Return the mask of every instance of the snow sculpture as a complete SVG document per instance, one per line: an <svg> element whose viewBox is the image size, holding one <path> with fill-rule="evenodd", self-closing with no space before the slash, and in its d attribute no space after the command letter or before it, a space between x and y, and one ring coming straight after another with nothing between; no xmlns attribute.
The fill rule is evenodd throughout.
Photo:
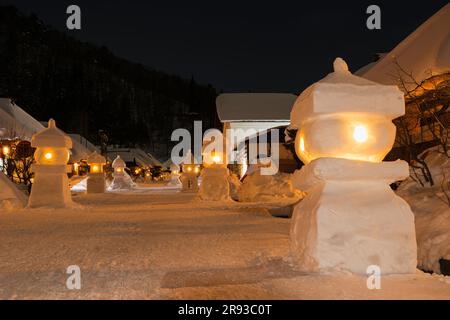
<svg viewBox="0 0 450 320"><path fill-rule="evenodd" d="M185 192L197 192L198 190L198 180L197 176L199 172L199 167L195 165L191 164L183 164L182 169L183 167L183 171L180 178L182 185L182 191Z"/></svg>
<svg viewBox="0 0 450 320"><path fill-rule="evenodd" d="M404 114L404 96L397 87L381 85L352 75L344 61L338 57L334 63L334 72L305 90L296 101L291 112L291 126L299 128L296 139L296 152L306 165L301 170L294 173L294 186L307 192L306 198L295 206L291 228L291 240L294 258L299 268L305 271L317 271L329 269L341 269L356 273L365 274L368 267L372 265L380 266L382 274L397 273L415 273L417 259L414 218L408 204L390 189L389 183L406 178L410 173L405 161L381 162L394 144L396 129L391 120Z"/></svg>
<svg viewBox="0 0 450 320"><path fill-rule="evenodd" d="M33 135L31 143L36 149L34 156L36 163L32 165L32 170L35 174L34 181L28 203L28 207L32 208L41 207L51 207L55 208L68 207L72 205L72 201L69 187L69 183L67 173L71 171L71 166L66 165L70 157L69 150L72 146L72 140L59 129L57 128L54 120L50 119L48 123L48 127L37 134Z"/></svg>
<svg viewBox="0 0 450 320"><path fill-rule="evenodd" d="M129 190L134 188L135 184L132 180L130 176L125 172L126 165L119 155L118 155L112 164L112 167L114 171L113 176L113 180L109 186L108 189L109 191L120 190Z"/></svg>
<svg viewBox="0 0 450 320"><path fill-rule="evenodd" d="M201 183L199 193L199 198L203 200L210 201L217 201L230 200L230 184L229 180L231 179L228 168L223 162L222 157L217 154L212 155L214 156L204 154L204 168L201 174Z"/></svg>
<svg viewBox="0 0 450 320"><path fill-rule="evenodd" d="M170 167L171 173L171 178L169 183L168 184L168 185L173 186L181 186L180 175L180 168L177 164L173 163L172 163Z"/></svg>
<svg viewBox="0 0 450 320"><path fill-rule="evenodd" d="M90 168L87 183L87 193L104 193L105 189L104 165L106 164L106 159L95 151L87 157L87 163L89 164Z"/></svg>

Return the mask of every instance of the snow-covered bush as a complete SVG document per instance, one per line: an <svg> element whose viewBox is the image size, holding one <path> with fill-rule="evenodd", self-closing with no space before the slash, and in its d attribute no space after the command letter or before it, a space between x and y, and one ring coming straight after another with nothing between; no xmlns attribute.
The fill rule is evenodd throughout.
<svg viewBox="0 0 450 320"><path fill-rule="evenodd" d="M424 152L423 156L432 174L435 184L430 187L422 187L415 179L410 177L399 186L397 193L409 203L415 216L416 234L418 249L418 267L423 270L441 273L439 259L450 260L450 207L447 198L450 179L450 159L444 154L439 152L437 148L432 148Z"/></svg>
<svg viewBox="0 0 450 320"><path fill-rule="evenodd" d="M301 200L303 193L294 189L292 184L291 177L292 175L284 173L279 173L275 175L261 175L260 170L256 170L248 175L244 180L241 186L239 194L239 201L244 202L267 202L281 200L290 198L294 200Z"/></svg>

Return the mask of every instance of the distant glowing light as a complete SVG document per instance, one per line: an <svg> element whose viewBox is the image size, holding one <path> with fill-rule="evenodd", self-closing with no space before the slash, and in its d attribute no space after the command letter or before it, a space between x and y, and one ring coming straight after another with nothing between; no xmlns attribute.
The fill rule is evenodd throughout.
<svg viewBox="0 0 450 320"><path fill-rule="evenodd" d="M46 158L44 159L51 160L53 158L53 154L50 152L46 153L45 153L44 157Z"/></svg>
<svg viewBox="0 0 450 320"><path fill-rule="evenodd" d="M198 173L199 172L199 168L197 166L194 171L196 172L194 173Z"/></svg>
<svg viewBox="0 0 450 320"><path fill-rule="evenodd" d="M100 171L99 169L99 166L98 165L94 165L92 168L92 170L95 174L96 173Z"/></svg>
<svg viewBox="0 0 450 320"><path fill-rule="evenodd" d="M10 153L10 149L9 146L4 146L3 149L3 153L4 155L8 155Z"/></svg>
<svg viewBox="0 0 450 320"><path fill-rule="evenodd" d="M362 125L357 125L359 126L356 126L353 133L353 137L356 142L361 143L365 142L368 138L368 134L367 129L366 127Z"/></svg>
<svg viewBox="0 0 450 320"><path fill-rule="evenodd" d="M192 168L190 167L187 168L188 171L192 171Z"/></svg>
<svg viewBox="0 0 450 320"><path fill-rule="evenodd" d="M216 163L216 164L221 162L221 157L216 155L216 156L213 157L213 162Z"/></svg>

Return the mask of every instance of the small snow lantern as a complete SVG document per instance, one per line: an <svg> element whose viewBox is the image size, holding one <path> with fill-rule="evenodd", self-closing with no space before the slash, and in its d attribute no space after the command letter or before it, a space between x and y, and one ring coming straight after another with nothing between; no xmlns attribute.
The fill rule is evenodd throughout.
<svg viewBox="0 0 450 320"><path fill-rule="evenodd" d="M66 207L72 203L69 187L67 173L71 171L71 167L67 165L70 156L69 150L72 146L72 141L64 132L57 128L54 120L50 119L47 128L36 134L32 138L31 145L36 148L34 156L36 163L32 165L32 170L35 174L34 183L32 187L29 203L29 207Z"/></svg>
<svg viewBox="0 0 450 320"><path fill-rule="evenodd" d="M114 174L113 172L114 177L119 176L123 176L125 172L126 165L119 155L118 155L112 164L112 168L114 169Z"/></svg>
<svg viewBox="0 0 450 320"><path fill-rule="evenodd" d="M198 190L198 175L200 171L199 167L198 165L190 164L183 164L182 167L183 172L182 173L180 177L180 180L182 184L182 191L187 192L197 192Z"/></svg>
<svg viewBox="0 0 450 320"><path fill-rule="evenodd" d="M198 165L192 164L184 164L182 165L183 173L187 173L194 174L196 176L198 176L200 172L200 167Z"/></svg>
<svg viewBox="0 0 450 320"><path fill-rule="evenodd" d="M109 191L124 190L130 190L134 188L135 184L132 180L130 176L125 172L126 165L122 158L118 155L112 164L112 168L114 169L113 176L114 179L108 188Z"/></svg>
<svg viewBox="0 0 450 320"><path fill-rule="evenodd" d="M87 193L103 193L105 190L105 179L103 171L103 168L106 163L106 159L95 151L87 157L87 162L90 167L90 169L87 184Z"/></svg>
<svg viewBox="0 0 450 320"><path fill-rule="evenodd" d="M297 154L304 163L308 163L317 158L326 157L341 158L374 162L381 162L394 145L396 128L392 120L404 114L405 108L403 93L395 86L382 85L353 75L349 72L347 64L341 58L337 58L334 63L334 72L305 90L296 101L291 113L291 126L298 128L295 145Z"/></svg>
<svg viewBox="0 0 450 320"><path fill-rule="evenodd" d="M87 157L87 162L90 167L90 173L93 174L103 173L104 171L104 165L106 165L106 159L95 151Z"/></svg>
<svg viewBox="0 0 450 320"><path fill-rule="evenodd" d="M180 175L180 167L176 164L174 163L170 165L171 175L169 185L172 186L181 186Z"/></svg>

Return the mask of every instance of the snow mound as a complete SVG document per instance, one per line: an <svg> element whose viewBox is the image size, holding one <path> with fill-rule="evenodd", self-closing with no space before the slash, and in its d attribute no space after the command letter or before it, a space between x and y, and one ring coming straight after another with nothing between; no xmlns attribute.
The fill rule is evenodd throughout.
<svg viewBox="0 0 450 320"><path fill-rule="evenodd" d="M27 201L27 197L17 189L13 182L8 179L1 171L0 174L0 210L10 211L22 208L26 206Z"/></svg>
<svg viewBox="0 0 450 320"><path fill-rule="evenodd" d="M430 186L423 187L417 182L410 177L399 186L397 193L409 203L415 216L416 233L418 248L418 267L423 270L441 273L439 260L442 259L450 260L450 204L446 203L446 196L442 189L442 185L447 188L450 181L450 159L440 152L436 148L426 150L423 155L432 173L434 181L434 186Z"/></svg>
<svg viewBox="0 0 450 320"><path fill-rule="evenodd" d="M263 202L278 201L276 200L291 198L300 200L303 196L302 192L294 189L292 183L290 174L283 173L279 173L275 175L261 175L260 170L257 170L248 175L241 186L239 193L239 201L244 202Z"/></svg>
<svg viewBox="0 0 450 320"><path fill-rule="evenodd" d="M212 201L223 201L230 200L230 196L229 173L227 167L211 167L209 168L204 168L201 175L202 181L200 187L198 196L201 200Z"/></svg>

